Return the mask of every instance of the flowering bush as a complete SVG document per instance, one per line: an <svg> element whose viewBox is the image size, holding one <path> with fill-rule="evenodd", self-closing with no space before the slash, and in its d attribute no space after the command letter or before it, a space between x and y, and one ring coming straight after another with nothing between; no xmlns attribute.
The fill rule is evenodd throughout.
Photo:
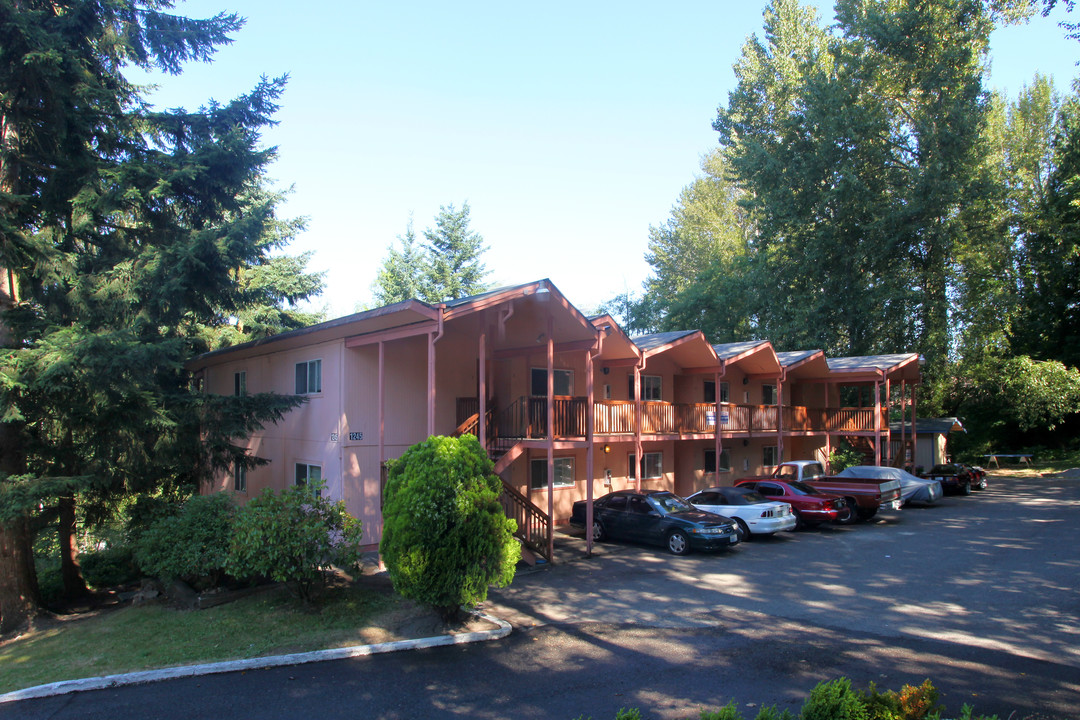
<svg viewBox="0 0 1080 720"><path fill-rule="evenodd" d="M517 524L506 517L499 500L501 482L493 472L493 465L475 437L467 434L461 438L433 437L412 447L389 467L383 511L384 527L380 550L396 591L406 597L429 604L450 620L458 615L462 606L471 606L486 599L489 586L509 585L520 557L520 545L513 536Z"/></svg>
<svg viewBox="0 0 1080 720"><path fill-rule="evenodd" d="M332 502L320 496L321 485L292 486L279 494L267 489L240 509L232 540L227 568L230 573L239 577L259 575L287 584L294 593L307 603L325 579L324 573L330 566L351 567L360 560L361 522L347 513L343 501Z"/></svg>

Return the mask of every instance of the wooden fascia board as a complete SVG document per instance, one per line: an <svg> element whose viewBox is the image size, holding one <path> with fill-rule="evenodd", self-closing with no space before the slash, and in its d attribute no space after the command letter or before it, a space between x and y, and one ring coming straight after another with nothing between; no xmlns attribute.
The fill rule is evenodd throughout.
<svg viewBox="0 0 1080 720"><path fill-rule="evenodd" d="M781 377L782 373L782 369L781 369L774 373L760 373L746 374L745 377L749 380L753 381L762 380L775 380Z"/></svg>
<svg viewBox="0 0 1080 720"><path fill-rule="evenodd" d="M608 360L603 359L599 360L599 365L606 367L632 367L639 364L639 358L635 357L629 358L616 358Z"/></svg>
<svg viewBox="0 0 1080 720"><path fill-rule="evenodd" d="M384 342L436 332L438 328L438 323L434 321L424 321L424 322L348 337L344 341L346 348L353 348L365 346L380 342Z"/></svg>
<svg viewBox="0 0 1080 720"><path fill-rule="evenodd" d="M495 359L505 359L538 353L544 351L543 346L521 346L523 347L510 348L494 351L492 354ZM557 354L571 352L581 352L593 349L597 343L596 339L590 340L583 340L564 343L554 343L554 352Z"/></svg>
<svg viewBox="0 0 1080 720"><path fill-rule="evenodd" d="M712 375L723 371L723 365L719 364L712 366L682 368L682 374L689 375Z"/></svg>

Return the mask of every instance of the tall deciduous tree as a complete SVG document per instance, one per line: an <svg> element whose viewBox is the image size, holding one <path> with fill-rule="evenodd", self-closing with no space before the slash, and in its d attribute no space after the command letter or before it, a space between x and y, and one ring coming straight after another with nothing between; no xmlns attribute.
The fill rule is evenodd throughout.
<svg viewBox="0 0 1080 720"><path fill-rule="evenodd" d="M173 3L145 0L63 1L0 0L0 266L6 269L5 343L0 358L0 384L4 410L0 430L0 544L17 552L0 554L0 632L24 624L37 599L31 559L26 552L35 525L59 516L68 592L83 590L71 541L75 500L105 502L121 493L171 484L192 487L210 468L256 462L230 441L295 406L296 399L262 395L236 399L205 397L186 377L184 361L204 348L207 329L244 312L258 294L241 277L269 265L277 196L266 192L264 172L275 153L258 146L261 131L271 123L285 80L261 80L250 94L225 104L213 102L198 111L155 111L122 73L129 66L178 74L186 61L206 61L243 23L233 14L198 21L168 13Z"/></svg>

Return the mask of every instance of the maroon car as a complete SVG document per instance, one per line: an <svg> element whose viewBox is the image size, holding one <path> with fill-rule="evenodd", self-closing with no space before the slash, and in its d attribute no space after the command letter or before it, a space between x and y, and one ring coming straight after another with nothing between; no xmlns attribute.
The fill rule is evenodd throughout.
<svg viewBox="0 0 1080 720"><path fill-rule="evenodd" d="M852 512L845 500L838 496L822 493L799 481L785 481L773 479L738 480L735 486L752 488L769 500L790 503L797 518L799 528L812 527L828 521L844 522L850 519Z"/></svg>

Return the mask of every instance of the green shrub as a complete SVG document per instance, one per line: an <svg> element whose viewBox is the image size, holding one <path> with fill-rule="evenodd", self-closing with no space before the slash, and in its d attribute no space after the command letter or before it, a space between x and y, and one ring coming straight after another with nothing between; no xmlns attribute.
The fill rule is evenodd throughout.
<svg viewBox="0 0 1080 720"><path fill-rule="evenodd" d="M500 503L501 481L493 472L493 465L475 437L468 434L460 438L432 437L410 448L390 465L383 509L384 530L380 550L397 593L432 606L447 619L457 618L462 606L472 606L486 599L489 586L501 587L511 583L521 547L513 535L517 524L506 517Z"/></svg>
<svg viewBox="0 0 1080 720"><path fill-rule="evenodd" d="M794 720L794 718L787 709L780 710L775 706L767 706L760 709L754 720Z"/></svg>
<svg viewBox="0 0 1080 720"><path fill-rule="evenodd" d="M836 474L849 467L857 466L863 463L865 459L862 454L845 442L841 441L831 451L829 455L829 469L830 473Z"/></svg>
<svg viewBox="0 0 1080 720"><path fill-rule="evenodd" d="M851 688L851 684L848 678L841 677L835 680L819 683L811 692L801 711L800 720L868 720L867 710L859 694Z"/></svg>
<svg viewBox="0 0 1080 720"><path fill-rule="evenodd" d="M920 686L905 684L898 693L891 690L880 692L872 681L867 691L859 695L866 708L869 720L925 720L938 717L944 706L938 705L939 693L927 678Z"/></svg>
<svg viewBox="0 0 1080 720"><path fill-rule="evenodd" d="M223 574L228 556L229 541L233 531L236 509L231 496L224 493L189 497L176 515L159 518L141 533L135 547L134 560L145 573L167 580L180 579L196 585L213 584L219 581Z"/></svg>
<svg viewBox="0 0 1080 720"><path fill-rule="evenodd" d="M108 587L118 586L138 579L140 574L134 559L134 551L132 547L124 545L119 545L80 555L80 564L84 578L93 587L98 589Z"/></svg>
<svg viewBox="0 0 1080 720"><path fill-rule="evenodd" d="M228 572L238 577L263 576L287 584L292 592L307 603L325 580L325 571L332 566L348 568L357 564L360 558L361 522L347 513L343 501L333 502L320 496L322 485L292 486L278 494L268 489L242 507L238 514L227 565Z"/></svg>
<svg viewBox="0 0 1080 720"><path fill-rule="evenodd" d="M733 701L730 702L716 711L701 711L700 716L700 720L744 720Z"/></svg>

